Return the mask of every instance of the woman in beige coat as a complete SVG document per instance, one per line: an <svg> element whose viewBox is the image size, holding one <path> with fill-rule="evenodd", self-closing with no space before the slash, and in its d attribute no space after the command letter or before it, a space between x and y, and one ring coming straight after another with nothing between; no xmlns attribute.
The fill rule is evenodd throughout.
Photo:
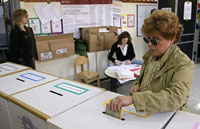
<svg viewBox="0 0 200 129"><path fill-rule="evenodd" d="M189 95L190 90L192 86L194 68L194 64L179 48L176 43L180 41L180 38L183 31L183 28L179 21L178 17L173 13L165 10L158 10L153 12L153 14L144 21L142 28L142 32L145 36L144 41L148 44L149 50L143 57L144 63L141 69L140 76L136 80L133 85L132 89L130 89L131 96L119 96L113 99L110 103L110 109L116 112L120 111L122 106L127 106L131 104L135 104L136 111L164 112L176 110L187 110L187 103Z"/></svg>

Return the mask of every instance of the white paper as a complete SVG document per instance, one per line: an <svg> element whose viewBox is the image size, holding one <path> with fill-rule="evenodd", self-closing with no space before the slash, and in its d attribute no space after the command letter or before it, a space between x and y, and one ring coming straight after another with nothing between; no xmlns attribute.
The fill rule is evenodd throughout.
<svg viewBox="0 0 200 129"><path fill-rule="evenodd" d="M130 27L134 27L135 25L134 21L134 17L135 16L131 15L129 16L128 17L128 26Z"/></svg>
<svg viewBox="0 0 200 129"><path fill-rule="evenodd" d="M52 57L52 52L47 52L43 53L40 53L41 60L51 59Z"/></svg>
<svg viewBox="0 0 200 129"><path fill-rule="evenodd" d="M60 54L67 53L67 48L61 48L63 49L58 49L56 50L56 54Z"/></svg>
<svg viewBox="0 0 200 129"><path fill-rule="evenodd" d="M56 22L52 22L52 33L61 33L62 31L62 25L61 20L60 20Z"/></svg>
<svg viewBox="0 0 200 129"><path fill-rule="evenodd" d="M8 65L2 65L1 64L0 69L3 69L8 71L12 71L18 68L16 68L16 67Z"/></svg>
<svg viewBox="0 0 200 129"><path fill-rule="evenodd" d="M64 84L57 85L57 87L59 87L68 91L70 91L74 93L80 94L85 92L87 90L85 89L84 89L70 85L66 84L62 83Z"/></svg>
<svg viewBox="0 0 200 129"><path fill-rule="evenodd" d="M121 27L121 16L119 15L114 15L113 13L113 26Z"/></svg>
<svg viewBox="0 0 200 129"><path fill-rule="evenodd" d="M184 20L191 20L192 10L192 2L186 1L184 4Z"/></svg>
<svg viewBox="0 0 200 129"><path fill-rule="evenodd" d="M51 15L47 5L45 4L38 4L40 5L36 5L34 8L35 11L42 23L43 24L44 24L51 21Z"/></svg>
<svg viewBox="0 0 200 129"><path fill-rule="evenodd" d="M122 26L123 27L127 27L127 15L122 15L122 24L121 22Z"/></svg>
<svg viewBox="0 0 200 129"><path fill-rule="evenodd" d="M135 80L137 78L133 75L135 74L139 75L140 73L140 69L139 69L135 71L131 71L131 69L137 68L141 68L141 65L132 64L128 65L125 65L125 62L121 62L124 63L119 66L115 66L107 67L109 69L113 71L114 73L115 71L115 75L120 83L121 84L131 80ZM123 78L128 78L126 79L121 79Z"/></svg>
<svg viewBox="0 0 200 129"><path fill-rule="evenodd" d="M42 32L43 34L46 33L51 33L51 26L50 22L48 22L46 23L41 25Z"/></svg>
<svg viewBox="0 0 200 129"><path fill-rule="evenodd" d="M50 2L52 3L48 5L48 9L50 13L51 17L51 20L54 22L60 21L62 17L61 18L61 14L55 2Z"/></svg>
<svg viewBox="0 0 200 129"><path fill-rule="evenodd" d="M113 25L113 19L112 8L112 4L104 4L98 5L100 4L96 4L92 5L63 5L61 6L62 10L63 26L64 29L63 30L64 33L74 33L74 37L78 38L80 37L79 32L79 28L89 27L100 26L104 26Z"/></svg>

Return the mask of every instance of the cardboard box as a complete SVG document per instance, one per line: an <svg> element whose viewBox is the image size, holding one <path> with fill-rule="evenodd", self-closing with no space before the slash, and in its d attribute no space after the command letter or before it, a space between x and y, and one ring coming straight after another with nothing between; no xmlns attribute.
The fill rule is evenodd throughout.
<svg viewBox="0 0 200 129"><path fill-rule="evenodd" d="M9 96L8 108L10 112L11 119L13 127L13 129L28 129L27 127L31 128L32 129L47 129L47 120L65 111L77 106L78 105L104 92L104 90L102 89L87 85L87 84L80 83L73 81L63 79L59 79L51 82L41 86L16 94ZM76 115L78 114L73 114Z"/></svg>
<svg viewBox="0 0 200 129"><path fill-rule="evenodd" d="M52 51L51 51L49 46L48 41L36 41L37 54L38 56L37 60L41 61L44 60L50 59L53 58L52 55Z"/></svg>
<svg viewBox="0 0 200 129"><path fill-rule="evenodd" d="M63 57L71 55L75 53L74 46L74 42L73 38L67 38L65 39L49 40L50 49L52 50L53 54L53 58L56 58Z"/></svg>
<svg viewBox="0 0 200 129"><path fill-rule="evenodd" d="M86 42L88 47L88 51L91 52L106 50L110 49L113 46L111 45L117 41L118 34L117 36L117 34L118 28L116 27L107 26L104 26L100 27L93 27L85 28L81 28L81 36Z"/></svg>
<svg viewBox="0 0 200 129"><path fill-rule="evenodd" d="M44 36L36 37L36 44L37 52L37 56L36 60L43 61L41 60L53 59L61 57L63 57L75 54L74 45L73 35L71 32L70 34L52 35L48 36Z"/></svg>

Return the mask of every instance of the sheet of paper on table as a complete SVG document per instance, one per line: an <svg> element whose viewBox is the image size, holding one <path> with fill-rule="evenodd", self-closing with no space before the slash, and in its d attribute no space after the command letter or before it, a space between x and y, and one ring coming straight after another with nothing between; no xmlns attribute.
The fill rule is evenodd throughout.
<svg viewBox="0 0 200 129"><path fill-rule="evenodd" d="M108 67L108 69L113 70L115 73L118 80L121 84L131 80L135 80L136 79L135 75L139 75L140 71L141 65L132 64L128 65L123 64L119 66L114 66Z"/></svg>

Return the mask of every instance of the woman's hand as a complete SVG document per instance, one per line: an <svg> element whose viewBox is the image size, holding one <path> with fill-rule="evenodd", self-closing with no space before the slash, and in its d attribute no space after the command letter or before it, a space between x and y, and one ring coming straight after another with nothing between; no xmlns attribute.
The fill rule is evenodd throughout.
<svg viewBox="0 0 200 129"><path fill-rule="evenodd" d="M110 108L113 112L117 112L121 111L122 106L130 106L128 105L133 104L133 100L132 96L119 96L115 98L110 101Z"/></svg>
<svg viewBox="0 0 200 129"><path fill-rule="evenodd" d="M131 64L131 62L132 61L128 60L124 63L127 65Z"/></svg>
<svg viewBox="0 0 200 129"><path fill-rule="evenodd" d="M129 92L131 96L134 92L138 92L140 90L139 86L137 86L135 87L130 89Z"/></svg>
<svg viewBox="0 0 200 129"><path fill-rule="evenodd" d="M122 65L121 64L121 61L117 60L115 60L115 64L118 66Z"/></svg>

